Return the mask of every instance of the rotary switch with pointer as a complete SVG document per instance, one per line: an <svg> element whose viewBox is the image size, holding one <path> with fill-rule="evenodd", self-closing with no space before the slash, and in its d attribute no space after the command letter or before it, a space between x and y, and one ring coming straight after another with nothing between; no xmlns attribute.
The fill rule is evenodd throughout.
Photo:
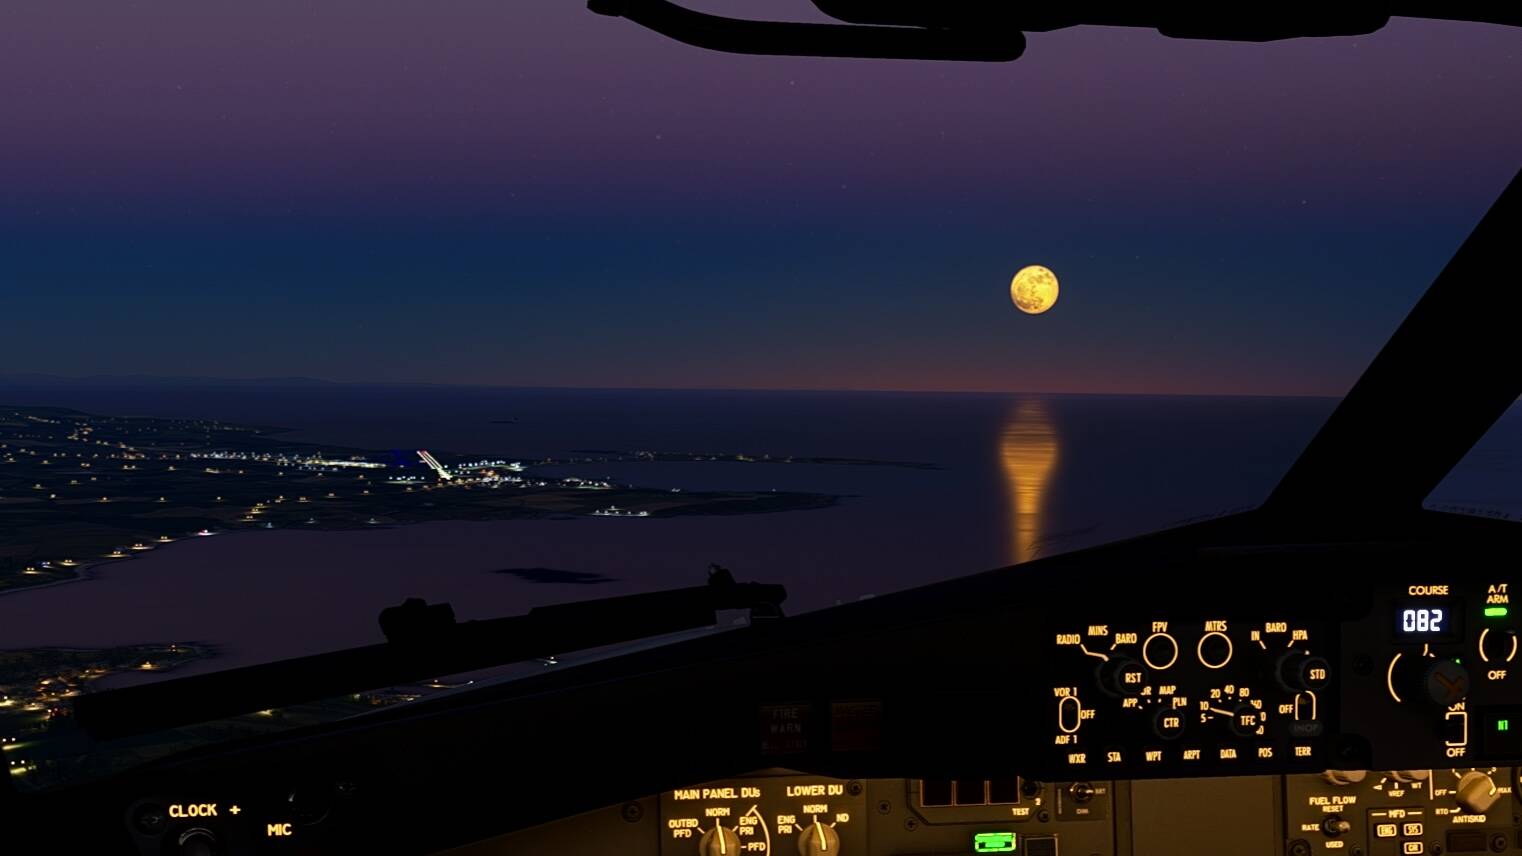
<svg viewBox="0 0 1522 856"><path fill-rule="evenodd" d="M821 823L816 818L810 825L802 830L798 842L800 856L829 856L840 852L840 840L838 834L832 825Z"/></svg>
<svg viewBox="0 0 1522 856"><path fill-rule="evenodd" d="M699 841L699 851L702 856L739 856L742 852L742 845L735 829L726 827L716 820L714 828L706 831Z"/></svg>
<svg viewBox="0 0 1522 856"><path fill-rule="evenodd" d="M1487 773L1476 770L1463 774L1455 789L1455 798L1461 808L1466 812L1472 814L1484 814L1495 804L1499 797L1499 791L1492 777Z"/></svg>

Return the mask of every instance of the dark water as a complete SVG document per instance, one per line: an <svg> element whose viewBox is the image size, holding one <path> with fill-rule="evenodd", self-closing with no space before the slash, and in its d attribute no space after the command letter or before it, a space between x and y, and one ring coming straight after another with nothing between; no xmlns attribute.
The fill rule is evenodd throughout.
<svg viewBox="0 0 1522 856"><path fill-rule="evenodd" d="M534 604L698 583L710 561L730 566L738 577L785 583L794 612L937 581L1258 504L1332 409L1330 399L1051 397L940 394L511 390L335 386L315 388L0 390L0 400L129 415L206 417L291 427L293 439L384 449L429 449L531 458L587 449L746 453L927 462L937 469L834 465L715 463L620 463L556 468L650 486L824 491L848 497L833 509L738 517L442 523L349 533L260 531L200 539L105 569L88 582L0 596L0 647L196 640L223 645L221 664L247 663L377 641L376 613L410 595L450 601L464 619L517 612Z"/></svg>

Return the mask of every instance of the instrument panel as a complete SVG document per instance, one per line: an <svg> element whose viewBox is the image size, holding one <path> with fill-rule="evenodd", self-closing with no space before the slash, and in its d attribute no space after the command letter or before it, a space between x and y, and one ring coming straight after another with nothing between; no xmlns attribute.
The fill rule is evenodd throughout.
<svg viewBox="0 0 1522 856"><path fill-rule="evenodd" d="M1463 584L1435 581L1377 585L1363 594L1349 592L1324 616L1245 609L1251 598L1229 598L1217 614L1176 615L1164 612L1138 620L1113 613L1055 627L1045 649L1053 670L1045 732L1052 748L1047 767L1085 776L1222 775L1382 766L1435 768L1462 765L1476 758L1505 761L1522 758L1522 682L1517 661L1519 644L1507 581L1497 580Z"/></svg>
<svg viewBox="0 0 1522 856"><path fill-rule="evenodd" d="M1380 771L1327 770L1317 774L1192 780L1065 782L884 779L838 780L781 774L730 780L668 792L648 802L661 807L654 823L631 822L628 804L450 852L454 856L488 856L539 852L581 856L608 851L577 845L581 840L616 842L614 850L634 856L701 856L739 854L922 856L1003 853L1019 856L1221 856L1427 856L1522 853L1522 815L1514 788L1516 770L1491 767ZM847 800L835 803L858 812L848 827L824 814L800 818L788 791L822 791Z"/></svg>
<svg viewBox="0 0 1522 856"><path fill-rule="evenodd" d="M846 782L805 777L778 777L738 783L717 783L673 790L661 795L662 824L667 834L661 847L661 856L741 856L767 856L774 853L801 854L808 856L865 851L864 786L860 781Z"/></svg>
<svg viewBox="0 0 1522 856"><path fill-rule="evenodd" d="M588 854L614 852L635 856L744 856L748 854L787 856L852 856L856 854L1021 854L1035 856L1114 854L1114 782L1048 783L1017 778L931 780L905 779L835 779L777 771L773 773L674 789L652 798L452 851L453 856L482 856L515 853ZM645 817L645 806L656 809L653 817ZM599 842L591 847L578 846L579 841Z"/></svg>
<svg viewBox="0 0 1522 856"><path fill-rule="evenodd" d="M1435 563L1409 556L1390 573L1332 550L1303 560L1276 550L1262 558L1197 559L1171 590L1158 584L1171 565L1137 562L1135 574L1075 588L1073 579L1024 577L1009 589L988 588L937 603L926 597L873 600L827 618L810 616L643 653L508 687L515 695L459 713L481 734L511 720L515 740L452 745L434 722L369 732L320 756L296 743L284 755L307 776L354 782L355 797L309 828L298 822L271 838L268 818L197 820L232 852L314 852L374 831L378 822L421 806L465 819L451 843L478 840L460 853L620 853L668 856L1015 853L1036 856L1152 853L1367 856L1522 852L1522 810L1515 791L1522 754L1522 647L1505 574L1470 561L1461 575L1406 573ZM472 764L482 751L522 774L499 780L490 792L466 787L419 789L397 771L436 769L441 756ZM124 817L142 853L174 853L169 829L143 833L137 811L221 794L198 787L194 794L153 793L128 803ZM619 761L588 771L535 737L542 734L576 734L578 752ZM216 776L257 807L249 777L218 767ZM261 758L248 760L260 780L285 777ZM650 785L695 782L613 805ZM738 670L771 678L738 686L722 678ZM682 700L696 694L709 701L702 717L691 716ZM384 750L424 742L431 754L385 754ZM728 770L763 771L738 778L707 779ZM271 812L290 804L272 784ZM512 809L493 829L498 807Z"/></svg>
<svg viewBox="0 0 1522 856"><path fill-rule="evenodd" d="M1250 768L1255 761L1287 761L1312 765L1324 754L1323 741L1332 704L1327 696L1335 692L1327 627L1276 618L1254 621L1212 617L1193 621L1104 622L1056 633L1051 658L1066 681L1052 687L1055 726L1051 736L1062 764L1077 768L1116 768L1175 764L1212 770Z"/></svg>

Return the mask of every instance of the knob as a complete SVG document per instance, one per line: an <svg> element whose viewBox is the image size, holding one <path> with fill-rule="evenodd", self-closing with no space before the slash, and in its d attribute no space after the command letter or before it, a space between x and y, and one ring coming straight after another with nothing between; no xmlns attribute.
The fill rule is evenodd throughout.
<svg viewBox="0 0 1522 856"><path fill-rule="evenodd" d="M1434 704L1446 708L1464 700L1467 696L1469 688L1469 677L1467 669L1455 660L1443 658L1434 660L1423 671L1421 685L1424 697Z"/></svg>
<svg viewBox="0 0 1522 856"><path fill-rule="evenodd" d="M741 852L741 843L735 830L731 828L725 828L715 820L715 828L706 831L699 841L699 851L702 856L738 856Z"/></svg>
<svg viewBox="0 0 1522 856"><path fill-rule="evenodd" d="M1069 791L1071 797L1075 803L1084 804L1093 800L1096 792L1094 786L1088 782L1076 782L1070 786Z"/></svg>
<svg viewBox="0 0 1522 856"><path fill-rule="evenodd" d="M1138 662L1132 659L1123 657L1114 657L1103 663L1099 667L1100 686L1107 692L1128 697L1137 696L1146 683L1147 675L1146 669Z"/></svg>
<svg viewBox="0 0 1522 856"><path fill-rule="evenodd" d="M1472 770L1461 778L1456 789L1456 799L1459 805L1465 812L1473 814L1483 814L1494 805L1499 796L1499 791L1490 775Z"/></svg>
<svg viewBox="0 0 1522 856"><path fill-rule="evenodd" d="M197 827L185 831L179 836L177 843L179 856L216 856L220 851L216 836L208 829Z"/></svg>
<svg viewBox="0 0 1522 856"><path fill-rule="evenodd" d="M799 844L799 851L802 856L827 856L838 853L840 849L840 840L837 833L832 825L822 824L816 819L800 833Z"/></svg>
<svg viewBox="0 0 1522 856"><path fill-rule="evenodd" d="M168 822L168 817L163 807L155 804L148 804L139 808L135 814L135 823L139 831L146 835L157 835L163 832ZM5 742L1 738L0 742Z"/></svg>
<svg viewBox="0 0 1522 856"><path fill-rule="evenodd" d="M1361 770L1326 770L1323 774L1323 778L1329 783L1336 786L1348 786L1360 783L1366 778L1368 772Z"/></svg>
<svg viewBox="0 0 1522 856"><path fill-rule="evenodd" d="M1238 704L1234 709L1231 721L1231 731L1238 736L1247 737L1257 734L1258 730L1262 725L1262 718L1258 709L1249 704Z"/></svg>
<svg viewBox="0 0 1522 856"><path fill-rule="evenodd" d="M1153 720L1153 729L1157 736L1167 740L1177 739L1184 733L1186 726L1186 719L1181 711L1164 708L1156 713Z"/></svg>
<svg viewBox="0 0 1522 856"><path fill-rule="evenodd" d="M1292 691L1308 690L1315 691L1324 688L1330 680L1330 665L1324 657L1292 652L1281 658L1278 671L1281 683Z"/></svg>
<svg viewBox="0 0 1522 856"><path fill-rule="evenodd" d="M1337 838L1351 831L1351 823L1339 815L1330 815L1324 819L1320 826L1324 835L1330 838Z"/></svg>
<svg viewBox="0 0 1522 856"><path fill-rule="evenodd" d="M1387 667L1392 698L1399 702L1412 703L1426 702L1442 708L1448 708L1466 698L1470 687L1468 670L1456 660L1451 658L1397 653Z"/></svg>
<svg viewBox="0 0 1522 856"><path fill-rule="evenodd" d="M1028 798L1032 798L1041 794L1044 785L1040 780L1024 779L1022 777L1020 788L1022 795Z"/></svg>
<svg viewBox="0 0 1522 856"><path fill-rule="evenodd" d="M318 823L326 818L331 808L331 790L314 785L301 787L288 793L286 797L286 804L294 821L301 825L310 825Z"/></svg>
<svg viewBox="0 0 1522 856"><path fill-rule="evenodd" d="M1399 770L1391 771L1390 774L1395 781L1403 783L1409 783L1427 780L1430 776L1431 770Z"/></svg>

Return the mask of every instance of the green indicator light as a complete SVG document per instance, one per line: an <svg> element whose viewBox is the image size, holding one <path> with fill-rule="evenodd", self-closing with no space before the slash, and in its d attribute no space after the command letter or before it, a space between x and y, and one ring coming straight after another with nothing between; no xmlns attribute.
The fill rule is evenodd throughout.
<svg viewBox="0 0 1522 856"><path fill-rule="evenodd" d="M1484 608L1483 613L1485 617L1506 617L1508 614L1508 607L1504 606L1488 606Z"/></svg>
<svg viewBox="0 0 1522 856"><path fill-rule="evenodd" d="M1496 721L1496 730L1499 732L1509 732L1509 719L1500 719Z"/></svg>
<svg viewBox="0 0 1522 856"><path fill-rule="evenodd" d="M989 853L1015 853L1018 849L1017 833L1013 832L985 832L975 834L973 838L973 852L978 854Z"/></svg>

